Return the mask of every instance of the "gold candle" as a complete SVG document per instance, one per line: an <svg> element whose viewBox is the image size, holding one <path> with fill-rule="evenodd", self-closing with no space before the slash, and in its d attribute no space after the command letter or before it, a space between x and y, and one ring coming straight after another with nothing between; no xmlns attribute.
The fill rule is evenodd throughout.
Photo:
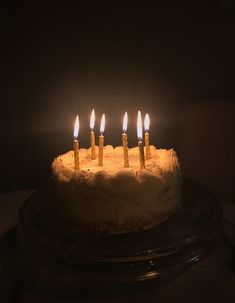
<svg viewBox="0 0 235 303"><path fill-rule="evenodd" d="M103 166L103 155L104 141L104 137L103 135L105 127L105 114L103 114L101 119L100 128L99 145L99 151L98 164L99 166Z"/></svg>
<svg viewBox="0 0 235 303"><path fill-rule="evenodd" d="M143 137L142 122L141 113L142 112L138 111L137 124L137 130L138 142L139 152L140 168L141 169L145 168L145 159L144 152L143 141Z"/></svg>
<svg viewBox="0 0 235 303"><path fill-rule="evenodd" d="M126 132L127 131L127 127L128 119L127 112L126 112L123 119L123 130L122 139L123 149L124 163L124 167L129 167L129 163L128 148L128 140Z"/></svg>
<svg viewBox="0 0 235 303"><path fill-rule="evenodd" d="M90 134L91 151L91 158L93 161L96 157L96 153L95 142L95 136L94 131L91 131Z"/></svg>
<svg viewBox="0 0 235 303"><path fill-rule="evenodd" d="M147 113L144 120L145 136L145 146L146 160L150 159L151 157L150 150L150 146L149 131L150 123L150 119L148 114Z"/></svg>
<svg viewBox="0 0 235 303"><path fill-rule="evenodd" d="M143 141L139 140L138 142L139 152L140 168L141 169L145 168L145 161L144 152Z"/></svg>
<svg viewBox="0 0 235 303"><path fill-rule="evenodd" d="M90 119L90 129L91 129L90 133L90 137L91 153L91 159L93 159L93 161L96 157L96 153L95 140L94 128L95 122L95 113L93 108Z"/></svg>
<svg viewBox="0 0 235 303"><path fill-rule="evenodd" d="M80 169L79 162L79 143L77 137L78 139L79 127L79 120L77 115L75 122L74 129L74 142L73 146L74 152L74 164L75 170L79 170Z"/></svg>
<svg viewBox="0 0 235 303"><path fill-rule="evenodd" d="M104 137L105 136L101 135L99 137L99 151L98 164L99 166L103 166L103 153L104 141Z"/></svg>
<svg viewBox="0 0 235 303"><path fill-rule="evenodd" d="M74 139L74 146L73 144L74 152L74 162L75 170L79 170L80 169L79 162L79 143L77 139Z"/></svg>

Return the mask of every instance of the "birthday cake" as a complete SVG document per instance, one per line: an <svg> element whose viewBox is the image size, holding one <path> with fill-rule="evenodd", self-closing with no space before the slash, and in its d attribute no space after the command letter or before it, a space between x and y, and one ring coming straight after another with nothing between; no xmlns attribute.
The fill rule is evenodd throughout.
<svg viewBox="0 0 235 303"><path fill-rule="evenodd" d="M61 221L82 231L103 231L111 233L118 233L134 231L142 229L148 229L155 226L166 219L175 212L181 203L181 193L182 177L178 159L175 150L157 149L153 146L150 146L151 158L145 161L145 168L140 170L138 147L129 148L129 167L123 168L123 147L121 146L114 148L110 145L104 146L103 166L97 166L97 159L91 160L91 149L80 149L79 153L80 161L80 169L75 171L74 164L74 152L70 151L55 158L52 164L52 179L54 186L54 199L51 199L50 207L54 215Z"/></svg>

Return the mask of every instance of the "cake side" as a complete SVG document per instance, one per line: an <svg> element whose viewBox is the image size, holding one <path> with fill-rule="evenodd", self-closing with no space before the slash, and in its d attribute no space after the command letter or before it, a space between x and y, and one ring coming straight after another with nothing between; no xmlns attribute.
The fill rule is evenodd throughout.
<svg viewBox="0 0 235 303"><path fill-rule="evenodd" d="M74 225L83 230L91 230L115 232L123 232L149 228L168 218L176 209L179 206L181 198L181 188L182 178L178 159L174 150L157 149L151 145L151 159L146 161L146 168L141 170L139 168L138 147L129 149L129 159L130 167L126 168L123 167L123 151L122 147L105 146L104 151L104 166L101 167L97 165L97 160L91 160L89 149L80 149L80 162L81 170L75 171L74 166L73 150L55 159L52 164L52 179L55 186L57 199L52 199L51 204L51 208L57 217L71 225Z"/></svg>

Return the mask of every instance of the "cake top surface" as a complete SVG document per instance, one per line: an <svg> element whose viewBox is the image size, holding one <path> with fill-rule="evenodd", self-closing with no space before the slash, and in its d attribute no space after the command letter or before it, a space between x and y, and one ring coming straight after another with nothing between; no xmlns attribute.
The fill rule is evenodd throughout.
<svg viewBox="0 0 235 303"><path fill-rule="evenodd" d="M104 148L103 157L103 166L98 166L98 159L92 160L91 157L91 150L83 148L79 150L80 164L80 170L75 170L74 165L74 152L70 151L54 159L52 166L53 175L56 175L57 179L62 182L68 182L75 178L78 181L82 183L87 182L97 176L103 176L105 179L115 177L131 177L140 181L148 177L163 179L170 174L176 174L179 169L179 164L178 159L174 150L158 149L154 146L150 146L151 158L145 161L146 168L140 170L139 153L138 147L131 148L128 150L129 158L129 167L124 168L123 150L123 146L114 147L110 145L106 145ZM98 147L96 147L96 155L98 155Z"/></svg>

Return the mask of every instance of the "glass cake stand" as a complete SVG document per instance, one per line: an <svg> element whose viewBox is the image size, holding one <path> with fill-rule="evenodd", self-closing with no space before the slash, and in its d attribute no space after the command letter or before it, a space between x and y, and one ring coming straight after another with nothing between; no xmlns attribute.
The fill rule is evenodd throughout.
<svg viewBox="0 0 235 303"><path fill-rule="evenodd" d="M184 179L182 207L166 221L149 230L122 234L85 234L60 224L50 213L47 207L47 202L50 197L46 191L41 191L31 196L26 200L19 213L18 235L19 243L19 255L18 266L22 268L20 278L27 286L42 292L56 293L57 295L74 296L88 288L93 289L105 288L107 290L119 286L128 288L131 284L140 285L150 280L158 280L160 284L186 269L188 265L200 260L216 242L221 232L222 213L220 205L208 191L194 182Z"/></svg>

